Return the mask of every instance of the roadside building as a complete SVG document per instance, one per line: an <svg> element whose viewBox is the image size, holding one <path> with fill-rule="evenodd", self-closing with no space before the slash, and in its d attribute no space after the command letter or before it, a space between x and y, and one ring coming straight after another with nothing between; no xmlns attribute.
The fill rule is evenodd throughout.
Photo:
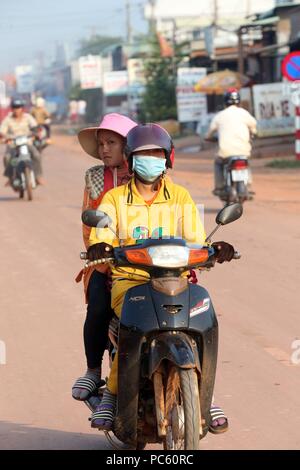
<svg viewBox="0 0 300 470"><path fill-rule="evenodd" d="M300 32L299 28L300 20L300 2L284 2L265 12L254 15L244 24L239 29L239 71L248 75L257 83L268 83L277 82L282 80L281 64L283 59L289 52L293 51L300 50Z"/></svg>

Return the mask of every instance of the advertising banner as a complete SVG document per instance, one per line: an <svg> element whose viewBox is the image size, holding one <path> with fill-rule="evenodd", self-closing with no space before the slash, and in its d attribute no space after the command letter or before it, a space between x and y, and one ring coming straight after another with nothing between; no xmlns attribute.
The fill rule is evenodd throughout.
<svg viewBox="0 0 300 470"><path fill-rule="evenodd" d="M206 76L206 68L179 68L177 74L177 87L176 91L177 97L177 105L178 121L182 123L197 121L201 121L207 113L207 99L205 94L194 91L194 87L200 79Z"/></svg>
<svg viewBox="0 0 300 470"><path fill-rule="evenodd" d="M16 81L17 93L22 94L31 94L34 90L34 84L33 67L30 65L23 65L21 66L17 66L15 69Z"/></svg>
<svg viewBox="0 0 300 470"><path fill-rule="evenodd" d="M123 71L105 72L104 77L103 89L106 96L123 96L128 94L128 70Z"/></svg>
<svg viewBox="0 0 300 470"><path fill-rule="evenodd" d="M102 69L102 65L100 56L96 56L88 55L90 56L80 57L78 62L79 64L79 75L80 79L81 89L90 89L101 88L103 84L102 76L103 74Z"/></svg>
<svg viewBox="0 0 300 470"><path fill-rule="evenodd" d="M258 122L258 137L265 137L281 135L285 135L293 133L295 128L294 107L291 97L286 92L286 85L282 82L277 83L273 83L253 86L254 115Z"/></svg>

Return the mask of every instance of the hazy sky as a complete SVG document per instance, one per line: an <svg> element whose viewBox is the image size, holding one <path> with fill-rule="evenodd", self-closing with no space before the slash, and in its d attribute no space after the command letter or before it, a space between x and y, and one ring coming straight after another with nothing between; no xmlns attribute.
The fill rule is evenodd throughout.
<svg viewBox="0 0 300 470"><path fill-rule="evenodd" d="M80 39L90 36L92 32L105 35L117 35L125 36L126 27L125 10L126 0L52 0L48 1L38 0L0 0L0 74L12 70L15 65L30 63L36 56L38 51L44 51L47 57L54 54L56 42L67 42L74 51ZM144 20L142 7L146 0L131 0L132 10L132 22L133 30L137 32L147 31L147 24Z"/></svg>

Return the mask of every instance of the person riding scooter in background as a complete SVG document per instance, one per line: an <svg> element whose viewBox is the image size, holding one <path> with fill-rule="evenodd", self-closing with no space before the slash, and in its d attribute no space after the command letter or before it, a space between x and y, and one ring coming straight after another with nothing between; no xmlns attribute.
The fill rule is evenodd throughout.
<svg viewBox="0 0 300 470"><path fill-rule="evenodd" d="M37 97L35 102L35 106L31 109L31 114L35 119L36 120L38 125L44 127L46 131L47 135L47 144L51 143L50 137L51 131L50 126L51 122L51 118L50 114L46 108L45 106L45 102L44 98L40 97Z"/></svg>
<svg viewBox="0 0 300 470"><path fill-rule="evenodd" d="M218 113L213 119L208 132L206 136L206 140L212 140L217 132L219 145L218 152L214 165L215 187L213 194L220 196L225 184L224 177L224 166L230 157L239 156L250 157L251 153L251 137L257 134L257 123L255 118L246 110L240 107L240 95L236 89L229 89L224 95L224 99L225 109Z"/></svg>
<svg viewBox="0 0 300 470"><path fill-rule="evenodd" d="M106 192L127 182L130 177L125 159L124 151L126 134L138 124L125 116L116 113L112 113L104 116L98 127L86 128L81 130L78 135L79 143L85 152L95 158L102 161L104 165L94 166L87 171L85 177L85 185L82 210L93 209L97 208ZM84 287L87 305L87 313L84 328L84 342L87 365L87 370L84 376L77 379L72 389L72 396L77 400L84 401L101 385L101 368L103 355L108 341L108 326L112 316L110 291L108 285L109 266L105 265L84 269L77 277L75 281L80 282L83 276ZM84 243L87 249L89 248L89 238L91 229L85 225L82 226Z"/></svg>
<svg viewBox="0 0 300 470"><path fill-rule="evenodd" d="M98 209L108 214L112 221L111 228L95 229L91 230L88 252L88 260L93 261L111 256L113 247L118 247L121 238L124 246L131 245L148 238L179 237L189 242L204 245L206 237L202 223L196 206L187 190L165 178L167 169L172 167L171 157L173 149L173 143L168 133L162 128L155 124L138 125L129 132L127 137L126 154L129 171L133 177L127 184L111 190L104 196ZM116 353L113 363L107 386L100 404L92 415L91 423L92 427L105 430L111 430L116 410L116 401L118 388L117 379L117 367L118 361ZM120 275L117 270L113 270L112 299L112 307L116 315L120 317L126 292L129 288L148 282L144 272L133 268L129 268ZM226 242L216 242L212 244L216 251L216 260L221 263L225 261L231 261L234 255L234 248ZM222 431L227 430L228 423L223 413L223 420L220 425ZM218 419L213 417L214 407L212 407L211 416L215 421L215 428L219 427Z"/></svg>
<svg viewBox="0 0 300 470"><path fill-rule="evenodd" d="M11 102L11 112L3 121L0 128L0 137L5 140L7 144L6 150L4 156L4 165L5 169L4 176L9 177L8 170L9 172L9 161L13 154L13 149L10 144L12 139L21 136L31 136L34 129L37 125L37 123L33 116L28 113L24 112L24 102L20 99L15 98ZM31 144L29 148L32 159L33 167L35 174L37 184L44 184L44 180L42 177L42 169L41 156L37 149Z"/></svg>

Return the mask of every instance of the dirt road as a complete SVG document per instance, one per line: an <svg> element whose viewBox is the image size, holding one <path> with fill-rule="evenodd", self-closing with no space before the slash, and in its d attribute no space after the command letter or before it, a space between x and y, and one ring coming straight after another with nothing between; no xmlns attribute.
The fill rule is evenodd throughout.
<svg viewBox="0 0 300 470"><path fill-rule="evenodd" d="M0 449L109 449L103 434L90 429L88 421L89 412L85 406L72 400L70 390L73 382L85 369L82 333L85 310L82 287L73 281L81 266L78 254L82 250L80 218L84 170L97 162L80 152L75 137L56 136L54 145L45 151L44 162L47 185L36 190L33 203L17 200L10 188L4 188L4 179L0 177L0 221L1 253L0 340L6 348L6 364L0 364ZM231 241L243 255L241 261L218 267L202 276L201 281L210 292L219 316L220 330L220 347L216 399L230 417L230 431L222 436L209 435L201 444L203 449L300 449L300 354L291 345L300 335L299 305L300 199L300 170L286 171L264 169L262 160L253 162L256 200L246 205L243 219L221 230L216 239ZM212 161L208 154L177 153L175 180L189 188L197 202L205 204L207 231L214 226L214 218L221 203L212 195ZM291 360L293 352L299 363L294 365Z"/></svg>

